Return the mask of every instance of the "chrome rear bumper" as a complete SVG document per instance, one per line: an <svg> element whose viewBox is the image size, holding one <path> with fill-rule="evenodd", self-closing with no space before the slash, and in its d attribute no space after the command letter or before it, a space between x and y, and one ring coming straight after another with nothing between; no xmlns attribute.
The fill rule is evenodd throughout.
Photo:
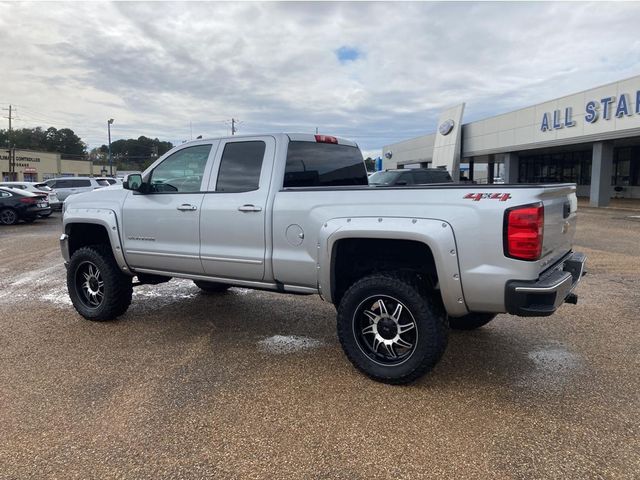
<svg viewBox="0 0 640 480"><path fill-rule="evenodd" d="M585 273L586 256L579 252L574 252L556 265L537 280L533 281L509 281L506 286L505 293L505 304L508 313L520 316L548 316L552 314L566 301L576 304L577 298L573 291Z"/></svg>

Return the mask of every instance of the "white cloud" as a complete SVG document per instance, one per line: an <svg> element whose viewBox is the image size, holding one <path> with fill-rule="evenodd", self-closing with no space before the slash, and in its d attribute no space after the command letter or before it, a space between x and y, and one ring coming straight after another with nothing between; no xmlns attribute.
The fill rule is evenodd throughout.
<svg viewBox="0 0 640 480"><path fill-rule="evenodd" d="M106 143L106 119L116 118L112 132L115 139L147 134L176 142L190 137L189 122L193 122L193 136L227 134L224 120L233 116L242 120L241 132L313 131L353 138L371 155L388 143L433 131L440 108L467 101L465 121L492 115L637 74L640 66L640 39L635 32L640 9L637 4L609 3L240 3L98 3L8 3L1 6L0 29L1 103L18 104L17 127L37 125L70 126L91 145ZM342 46L357 50L359 57L342 63L336 54Z"/></svg>

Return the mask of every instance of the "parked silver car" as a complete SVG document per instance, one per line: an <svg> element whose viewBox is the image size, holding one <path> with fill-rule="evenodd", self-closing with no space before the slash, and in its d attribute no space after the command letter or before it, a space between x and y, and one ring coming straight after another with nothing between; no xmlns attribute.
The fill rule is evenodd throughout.
<svg viewBox="0 0 640 480"><path fill-rule="evenodd" d="M56 190L59 200L64 201L69 196L73 194L86 192L101 188L110 186L109 182L106 179L90 177L59 177L61 178L50 179L45 182L48 186Z"/></svg>

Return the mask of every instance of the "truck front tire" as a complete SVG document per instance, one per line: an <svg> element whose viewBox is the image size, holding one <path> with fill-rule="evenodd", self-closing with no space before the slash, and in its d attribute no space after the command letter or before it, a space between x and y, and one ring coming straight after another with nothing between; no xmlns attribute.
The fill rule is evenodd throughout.
<svg viewBox="0 0 640 480"><path fill-rule="evenodd" d="M479 328L485 325L491 321L496 317L496 314L488 313L471 313L464 316L455 318L450 318L449 322L451 329L458 330L471 330Z"/></svg>
<svg viewBox="0 0 640 480"><path fill-rule="evenodd" d="M363 278L352 285L342 298L338 308L337 323L338 336L345 353L354 366L374 380L391 384L403 384L412 382L434 368L446 349L448 334L445 313L440 303L411 280L388 274L375 274Z"/></svg>
<svg viewBox="0 0 640 480"><path fill-rule="evenodd" d="M80 248L74 252L70 259L67 271L67 284L69 295L74 306L78 313L88 320L99 321L112 320L125 313L131 303L132 295L132 278L121 272L108 245L93 245Z"/></svg>

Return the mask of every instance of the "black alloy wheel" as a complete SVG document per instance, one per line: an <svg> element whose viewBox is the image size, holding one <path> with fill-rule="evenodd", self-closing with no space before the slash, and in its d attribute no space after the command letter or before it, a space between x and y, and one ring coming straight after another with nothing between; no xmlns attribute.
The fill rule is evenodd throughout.
<svg viewBox="0 0 640 480"><path fill-rule="evenodd" d="M88 320L101 321L112 320L125 313L132 301L132 277L123 273L118 266L109 245L100 244L81 247L72 254L67 270L67 286L70 298L77 312Z"/></svg>
<svg viewBox="0 0 640 480"><path fill-rule="evenodd" d="M353 320L353 333L362 352L375 362L387 366L399 365L408 359L414 351L418 340L418 333L415 319L407 307L399 299L386 295L376 295L364 299L356 309Z"/></svg>
<svg viewBox="0 0 640 480"><path fill-rule="evenodd" d="M0 210L0 223L6 225L15 225L18 221L18 215L14 209L8 208Z"/></svg>
<svg viewBox="0 0 640 480"><path fill-rule="evenodd" d="M391 384L403 384L411 382L433 369L443 354L447 344L448 332L445 312L438 292L431 291L414 277L391 273L375 273L356 281L343 295L338 306L337 329L339 339L345 353L354 366L374 380Z"/></svg>
<svg viewBox="0 0 640 480"><path fill-rule="evenodd" d="M78 297L86 308L94 309L100 307L104 299L104 281L101 273L97 265L90 261L84 261L77 266L75 273L75 286Z"/></svg>

